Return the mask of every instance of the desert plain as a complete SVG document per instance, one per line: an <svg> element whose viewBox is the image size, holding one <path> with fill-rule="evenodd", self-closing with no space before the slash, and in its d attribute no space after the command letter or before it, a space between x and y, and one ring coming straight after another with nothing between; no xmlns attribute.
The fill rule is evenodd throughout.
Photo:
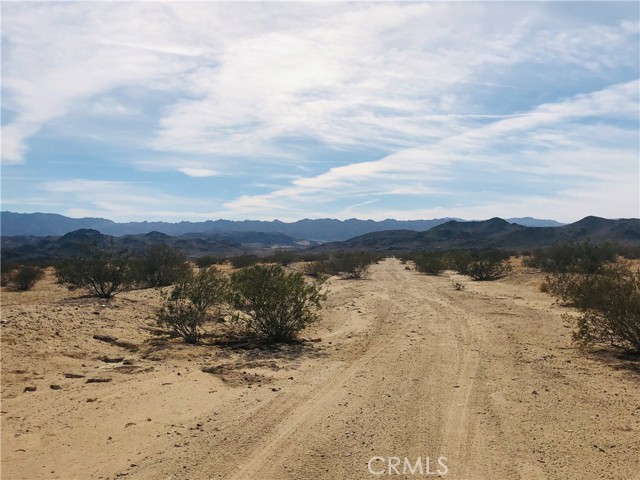
<svg viewBox="0 0 640 480"><path fill-rule="evenodd" d="M160 333L153 317L162 300L156 289L125 292L106 302L56 285L52 271L30 292L2 291L2 479L358 479L393 478L508 479L640 479L640 370L639 363L605 347L582 349L572 342L572 310L539 289L543 275L521 266L516 258L514 273L494 282L475 282L451 272L435 277L422 275L393 257L374 265L368 278L361 280L330 279L325 285L329 295L318 321L304 332L301 343L270 348L241 348L205 338L202 345L188 345Z"/></svg>

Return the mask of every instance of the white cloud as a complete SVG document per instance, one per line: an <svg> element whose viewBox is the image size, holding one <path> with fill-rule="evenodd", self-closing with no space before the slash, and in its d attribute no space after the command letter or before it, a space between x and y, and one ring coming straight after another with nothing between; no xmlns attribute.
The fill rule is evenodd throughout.
<svg viewBox="0 0 640 480"><path fill-rule="evenodd" d="M117 3L14 3L2 4L3 76L3 107L12 115L2 130L2 163L19 164L29 158L29 142L44 126L76 116L115 117L157 115L147 119L153 130L134 137L141 155L130 154L133 167L144 171L168 169L190 177L243 176L256 185L265 182L255 174L271 168L269 181L292 171L305 175L257 196L247 184L243 195L225 201L221 210L214 201L196 201L158 193L165 188L136 186L134 195L120 183L50 183L46 192L119 216L127 200L141 206L141 215L169 214L180 206L193 215L252 216L292 218L355 211L382 212L385 198L405 196L416 202L423 198L437 205L441 198L487 189L489 193L459 211L498 207L501 198L514 210L525 193L514 191L507 197L489 192L521 174L523 188L549 180L548 196L571 206L588 200L577 193L587 187L601 201L614 192L609 185L637 178L638 80L638 37L638 22L580 24L567 17L550 16L544 3L505 2L498 7L482 3L289 3L285 6L266 2L236 3ZM157 100L150 113L134 103L139 91ZM474 171L484 175L473 185L466 184ZM621 190L625 202L633 201L631 188ZM417 208L411 213L439 211L437 206L430 210ZM532 205L548 205L534 195ZM408 208L392 211L409 216ZM93 198L83 189L94 188Z"/></svg>
<svg viewBox="0 0 640 480"><path fill-rule="evenodd" d="M185 167L178 170L188 176L197 178L202 177L210 177L218 175L218 172L210 169L202 168L193 168Z"/></svg>

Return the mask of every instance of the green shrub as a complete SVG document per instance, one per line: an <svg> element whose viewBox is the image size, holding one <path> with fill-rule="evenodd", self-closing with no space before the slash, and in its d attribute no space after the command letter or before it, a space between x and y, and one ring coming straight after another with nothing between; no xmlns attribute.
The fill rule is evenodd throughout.
<svg viewBox="0 0 640 480"><path fill-rule="evenodd" d="M283 249L278 249L264 260L269 263L274 263L283 266L287 266L291 263L295 262L297 257L294 251Z"/></svg>
<svg viewBox="0 0 640 480"><path fill-rule="evenodd" d="M195 344L200 341L203 326L207 321L221 317L229 290L229 278L213 266L207 269L202 269L197 273L191 272L182 279L165 298L164 305L156 312L156 318L158 325L171 331L173 335L181 337L185 342Z"/></svg>
<svg viewBox="0 0 640 480"><path fill-rule="evenodd" d="M215 265L220 264L224 264L226 260L224 258L218 257L211 255L205 255L195 259L195 264L200 268L206 268Z"/></svg>
<svg viewBox="0 0 640 480"><path fill-rule="evenodd" d="M239 334L268 343L287 342L296 338L297 334L317 318L317 312L326 296L320 290L320 286L318 282L310 283L306 282L303 275L297 272L287 273L281 266L268 265L248 267L231 274L231 304L237 312L233 319Z"/></svg>
<svg viewBox="0 0 640 480"><path fill-rule="evenodd" d="M497 279L503 277L511 271L511 266L506 260L502 260L498 258L485 258L483 259L471 262L467 267L467 275L476 281L488 281Z"/></svg>
<svg viewBox="0 0 640 480"><path fill-rule="evenodd" d="M442 254L433 252L419 254L414 256L413 261L418 271L427 275L439 275L445 268L445 263Z"/></svg>
<svg viewBox="0 0 640 480"><path fill-rule="evenodd" d="M10 280L13 273L18 267L16 264L8 262L0 262L0 286L4 287L9 285Z"/></svg>
<svg viewBox="0 0 640 480"><path fill-rule="evenodd" d="M339 275L344 279L360 279L367 276L371 265L377 262L381 256L369 253L348 253L347 252L334 254L327 263L327 273L334 275Z"/></svg>
<svg viewBox="0 0 640 480"><path fill-rule="evenodd" d="M256 255L240 255L231 258L230 260L233 268L238 269L248 267L255 265L261 261L261 258Z"/></svg>
<svg viewBox="0 0 640 480"><path fill-rule="evenodd" d="M551 293L573 304L580 312L577 322L577 329L574 333L574 340L585 345L602 342L608 342L613 345L632 352L640 353L640 271L632 271L628 266L620 264L609 264L596 273L578 274L555 274L549 276Z"/></svg>
<svg viewBox="0 0 640 480"><path fill-rule="evenodd" d="M617 249L615 245L608 243L600 245L594 245L587 242L580 244L568 244L558 245L544 249L536 249L529 258L524 259L523 264L528 267L533 268L537 268L548 273L580 273L585 274L596 273L602 269L607 263L615 262Z"/></svg>
<svg viewBox="0 0 640 480"><path fill-rule="evenodd" d="M131 270L131 259L126 251L116 251L113 242L108 247L102 248L95 243L82 247L83 254L65 259L56 266L56 274L58 283L65 285L69 290L82 289L86 290L90 295L108 299L120 292L130 289L133 285L135 280Z"/></svg>
<svg viewBox="0 0 640 480"><path fill-rule="evenodd" d="M170 286L189 274L191 268L187 262L186 256L179 250L163 244L150 246L133 264L134 270L134 275L138 283L147 288Z"/></svg>
<svg viewBox="0 0 640 480"><path fill-rule="evenodd" d="M37 282L44 277L44 271L41 267L34 265L21 265L10 273L7 281L7 285L19 291L27 291L34 287Z"/></svg>
<svg viewBox="0 0 640 480"><path fill-rule="evenodd" d="M315 260L303 264L302 269L303 273L308 276L319 279L323 279L329 274L330 268L329 264L327 260Z"/></svg>

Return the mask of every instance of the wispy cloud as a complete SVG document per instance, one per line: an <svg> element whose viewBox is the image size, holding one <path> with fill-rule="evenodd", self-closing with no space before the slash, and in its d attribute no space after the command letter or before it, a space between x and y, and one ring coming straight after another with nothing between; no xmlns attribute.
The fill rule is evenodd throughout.
<svg viewBox="0 0 640 480"><path fill-rule="evenodd" d="M505 204L507 209L544 208L546 197L567 211L588 213L591 203L577 192L587 188L601 204L606 197L627 215L637 211L637 193L627 181L638 180L639 39L638 12L617 4L562 5L562 13L553 3L506 2L497 7L482 2L324 3L268 3L178 2L60 3L3 2L2 6L2 95L3 99L2 164L13 168L48 167L56 179L42 190L69 205L75 200L105 214L116 215L127 201L138 203L141 216L202 215L260 218L345 215L418 217L433 212L474 215ZM221 191L230 177L239 183L214 200L194 193L187 199L169 180L128 190L126 178L161 172L180 182L215 182ZM99 184L76 180L83 172L52 168L53 162L103 163L120 182ZM88 196L82 189L90 185L100 195ZM626 184L615 197L613 184ZM609 14L598 19L597 9Z"/></svg>

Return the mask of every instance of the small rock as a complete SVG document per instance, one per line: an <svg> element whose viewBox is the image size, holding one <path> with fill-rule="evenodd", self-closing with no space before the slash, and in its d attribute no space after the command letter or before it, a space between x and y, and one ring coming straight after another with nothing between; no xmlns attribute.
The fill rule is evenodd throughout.
<svg viewBox="0 0 640 480"><path fill-rule="evenodd" d="M87 398L86 402L91 403L95 402L98 399L96 398Z"/></svg>
<svg viewBox="0 0 640 480"><path fill-rule="evenodd" d="M53 390L58 390L62 389L61 385L53 384L49 387Z"/></svg>
<svg viewBox="0 0 640 480"><path fill-rule="evenodd" d="M538 394L537 390L533 390L532 393L532 395L538 395Z"/></svg>
<svg viewBox="0 0 640 480"><path fill-rule="evenodd" d="M85 378L85 375L81 374L69 373L65 373L63 374L65 378L76 379L81 378Z"/></svg>
<svg viewBox="0 0 640 480"><path fill-rule="evenodd" d="M123 365L133 365L133 360L127 359L126 359L122 361Z"/></svg>
<svg viewBox="0 0 640 480"><path fill-rule="evenodd" d="M113 357L103 356L98 359L106 363L119 363L123 361L124 359L124 357Z"/></svg>
<svg viewBox="0 0 640 480"><path fill-rule="evenodd" d="M28 386L24 388L23 393L30 392L35 392L37 389L37 387L33 386Z"/></svg>
<svg viewBox="0 0 640 480"><path fill-rule="evenodd" d="M86 383L105 383L110 382L113 380L110 378L90 378L88 379L87 379Z"/></svg>

